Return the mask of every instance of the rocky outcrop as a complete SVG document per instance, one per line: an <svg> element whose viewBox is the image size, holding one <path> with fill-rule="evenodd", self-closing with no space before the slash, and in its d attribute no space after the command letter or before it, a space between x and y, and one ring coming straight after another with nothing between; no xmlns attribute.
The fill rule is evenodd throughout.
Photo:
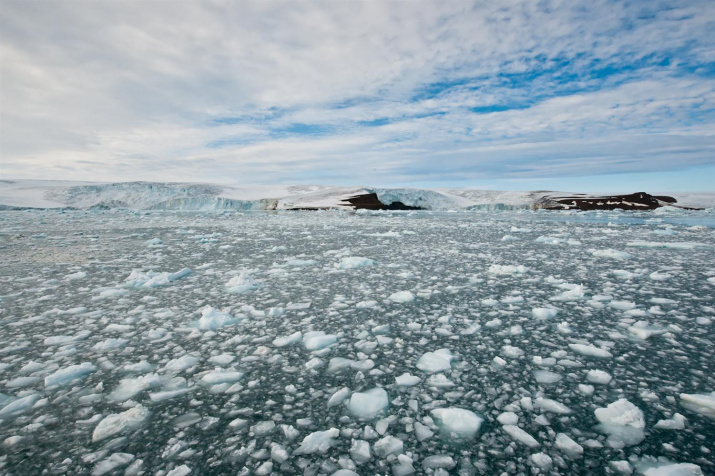
<svg viewBox="0 0 715 476"><path fill-rule="evenodd" d="M395 201L388 204L381 202L377 193L371 193L367 194L363 194L350 197L342 201L348 203L356 209L381 210L422 210L422 207L413 206L409 206L399 201Z"/></svg>
<svg viewBox="0 0 715 476"><path fill-rule="evenodd" d="M628 210L653 210L665 206L673 206L681 208L687 207L679 207L675 198L666 196L654 196L644 192L638 192L633 194L623 195L599 196L589 196L580 194L571 196L553 196L547 195L536 201L534 205L535 209L558 210L581 210L585 211L594 210L613 210L617 209Z"/></svg>

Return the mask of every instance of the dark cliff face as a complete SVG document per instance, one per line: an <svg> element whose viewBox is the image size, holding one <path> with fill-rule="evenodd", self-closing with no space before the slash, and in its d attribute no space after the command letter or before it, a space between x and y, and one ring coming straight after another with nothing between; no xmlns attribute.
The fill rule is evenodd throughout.
<svg viewBox="0 0 715 476"><path fill-rule="evenodd" d="M380 202L376 193L357 195L342 201L350 203L355 209L382 210L421 210L424 208L405 205L401 202L394 202L388 205Z"/></svg>
<svg viewBox="0 0 715 476"><path fill-rule="evenodd" d="M653 210L660 207L672 205L676 203L676 198L665 196L653 196L644 192L638 192L633 194L623 195L601 196L594 196L578 195L565 197L547 196L538 201L535 207L550 210L613 210L617 209L630 210Z"/></svg>

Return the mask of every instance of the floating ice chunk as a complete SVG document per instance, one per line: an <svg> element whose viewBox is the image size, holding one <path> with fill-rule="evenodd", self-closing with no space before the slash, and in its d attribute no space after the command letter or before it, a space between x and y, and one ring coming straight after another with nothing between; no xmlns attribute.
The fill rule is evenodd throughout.
<svg viewBox="0 0 715 476"><path fill-rule="evenodd" d="M92 332L86 330L78 332L75 336L67 336L63 335L57 336L53 336L45 338L43 343L47 346L58 345L64 345L86 339Z"/></svg>
<svg viewBox="0 0 715 476"><path fill-rule="evenodd" d="M355 362L354 360L339 357L335 357L330 360L326 372L330 374L340 372L347 369L351 367Z"/></svg>
<svg viewBox="0 0 715 476"><path fill-rule="evenodd" d="M278 337L273 340L272 344L277 347L284 347L288 346L293 345L301 341L303 337L302 333L299 331L288 336L282 337Z"/></svg>
<svg viewBox="0 0 715 476"><path fill-rule="evenodd" d="M237 276L235 276L228 281L225 285L228 292L234 294L243 294L256 289L260 284L252 278L248 272L242 272Z"/></svg>
<svg viewBox="0 0 715 476"><path fill-rule="evenodd" d="M215 364L220 365L227 365L231 363L235 358L233 355L227 353L223 353L223 354L216 355L209 358L208 361Z"/></svg>
<svg viewBox="0 0 715 476"><path fill-rule="evenodd" d="M555 446L567 455L573 458L581 456L583 452L583 447L564 433L557 433L555 441Z"/></svg>
<svg viewBox="0 0 715 476"><path fill-rule="evenodd" d="M334 393L330 398L327 405L329 409L330 408L340 404L350 396L351 391L348 387L343 387Z"/></svg>
<svg viewBox="0 0 715 476"><path fill-rule="evenodd" d="M157 392L149 393L150 399L155 402L159 402L167 400L183 395L192 391L192 388L177 388L177 389L161 391Z"/></svg>
<svg viewBox="0 0 715 476"><path fill-rule="evenodd" d="M312 331L314 332L309 332L303 335L303 345L307 350L312 351L320 350L332 345L338 341L338 335L326 334L322 331Z"/></svg>
<svg viewBox="0 0 715 476"><path fill-rule="evenodd" d="M456 464L451 456L447 455L433 455L427 457L423 460L422 465L424 469L450 469L455 468ZM437 475L437 472L433 473Z"/></svg>
<svg viewBox="0 0 715 476"><path fill-rule="evenodd" d="M500 265L494 264L489 267L488 272L491 274L502 275L523 274L527 272L529 269L522 265Z"/></svg>
<svg viewBox="0 0 715 476"><path fill-rule="evenodd" d="M657 271L652 273L649 276L650 279L656 281L664 281L672 278L673 277L671 274L665 273L661 273Z"/></svg>
<svg viewBox="0 0 715 476"><path fill-rule="evenodd" d="M205 385L215 385L225 383L233 383L239 381L243 377L243 373L238 371L226 370L215 370L206 374L201 378L201 382Z"/></svg>
<svg viewBox="0 0 715 476"><path fill-rule="evenodd" d="M610 461L609 465L612 470L623 475L630 475L633 473L634 469L630 463L626 460L619 460L615 461ZM601 449L602 445L595 440L587 440L587 442L591 442L595 445L597 442L599 446L593 446Z"/></svg>
<svg viewBox="0 0 715 476"><path fill-rule="evenodd" d="M555 383L559 381L563 378L560 374L544 370L535 370L533 373L535 378L538 383L543 384L551 384Z"/></svg>
<svg viewBox="0 0 715 476"><path fill-rule="evenodd" d="M374 444L373 448L376 455L381 458L385 458L389 455L402 453L404 444L402 440L389 435L379 440Z"/></svg>
<svg viewBox="0 0 715 476"><path fill-rule="evenodd" d="M534 402L535 407L539 408L543 411L548 412L559 414L570 414L572 409L554 400L541 397L538 397Z"/></svg>
<svg viewBox="0 0 715 476"><path fill-rule="evenodd" d="M601 421L600 430L609 435L607 444L616 449L640 443L645 437L644 431L645 425L645 420L642 411L636 406L624 398L622 398L617 401L610 404L604 408L596 408L595 415L600 423Z"/></svg>
<svg viewBox="0 0 715 476"><path fill-rule="evenodd" d="M611 382L612 376L608 373L604 371L598 370L589 370L587 374L587 381L597 384L606 385Z"/></svg>
<svg viewBox="0 0 715 476"><path fill-rule="evenodd" d="M595 391L595 387L591 385L583 384L579 384L578 387L579 391L583 394L587 396L588 396L592 395Z"/></svg>
<svg viewBox="0 0 715 476"><path fill-rule="evenodd" d="M539 236L534 242L541 243L555 245L562 244L565 240L556 237L544 236Z"/></svg>
<svg viewBox="0 0 715 476"><path fill-rule="evenodd" d="M260 437L266 435L270 433L275 429L276 425L274 421L270 420L264 420L266 421L261 421L255 424L250 427L250 431L256 436Z"/></svg>
<svg viewBox="0 0 715 476"><path fill-rule="evenodd" d="M570 349L577 353L581 355L599 358L611 358L614 356L609 352L589 344L588 345L582 344L569 344Z"/></svg>
<svg viewBox="0 0 715 476"><path fill-rule="evenodd" d="M389 401L387 392L383 389L378 387L364 392L355 392L350 398L348 405L348 411L354 416L363 420L371 420L383 413L388 406Z"/></svg>
<svg viewBox="0 0 715 476"><path fill-rule="evenodd" d="M644 461L636 466L639 473L645 476L703 476L703 472L700 466L690 463L674 463L668 462Z"/></svg>
<svg viewBox="0 0 715 476"><path fill-rule="evenodd" d="M556 296L551 297L550 300L555 301L563 301L565 302L581 300L585 298L585 289L583 285L572 285L571 288Z"/></svg>
<svg viewBox="0 0 715 476"><path fill-rule="evenodd" d="M715 419L715 392L711 392L710 394L686 394L684 393L680 394L681 403L683 407L689 410L709 417Z"/></svg>
<svg viewBox="0 0 715 476"><path fill-rule="evenodd" d="M558 310L551 308L533 308L532 311L532 315L537 319L545 320L553 318L558 314Z"/></svg>
<svg viewBox="0 0 715 476"><path fill-rule="evenodd" d="M467 328L460 331L461 336L462 335L472 335L479 331L480 330L482 326L478 323L474 323Z"/></svg>
<svg viewBox="0 0 715 476"><path fill-rule="evenodd" d="M160 245L164 243L163 242L160 238L153 238L144 242L148 246L156 245Z"/></svg>
<svg viewBox="0 0 715 476"><path fill-rule="evenodd" d="M625 244L630 247L658 248L662 248L684 250L690 250L698 248L706 248L710 245L704 243L692 242L659 242L637 241L633 241Z"/></svg>
<svg viewBox="0 0 715 476"><path fill-rule="evenodd" d="M285 265L291 267L305 267L312 266L317 264L319 263L315 260L293 259L285 259Z"/></svg>
<svg viewBox="0 0 715 476"><path fill-rule="evenodd" d="M313 370L321 367L325 364L323 360L317 357L314 357L304 364L305 368L309 370Z"/></svg>
<svg viewBox="0 0 715 476"><path fill-rule="evenodd" d="M101 342L96 343L93 347L93 350L101 352L111 350L122 348L128 344L129 340L121 338L109 338Z"/></svg>
<svg viewBox="0 0 715 476"><path fill-rule="evenodd" d="M240 319L237 318L228 313L220 311L210 306L207 306L201 310L202 315L200 319L195 322L194 326L199 329L204 330L213 330L237 323Z"/></svg>
<svg viewBox="0 0 715 476"><path fill-rule="evenodd" d="M530 458L533 465L544 470L546 470L551 467L553 462L551 457L543 452L539 452L541 453L532 454Z"/></svg>
<svg viewBox="0 0 715 476"><path fill-rule="evenodd" d="M362 257L343 257L340 262L335 264L335 267L340 270L353 269L370 266L374 266L376 263L374 260Z"/></svg>
<svg viewBox="0 0 715 476"><path fill-rule="evenodd" d="M635 309L636 305L634 302L626 301L622 301L614 300L609 303L609 306L615 309L626 311L630 310Z"/></svg>
<svg viewBox="0 0 715 476"><path fill-rule="evenodd" d="M101 291L97 298L100 299L111 298L123 296L129 294L128 290L120 288L108 288L110 289L105 289Z"/></svg>
<svg viewBox="0 0 715 476"><path fill-rule="evenodd" d="M325 453L338 442L334 440L339 436L340 432L337 428L332 428L325 431L316 431L306 436L303 440L299 448L295 450L293 454L294 456L299 455L321 453L321 454Z"/></svg>
<svg viewBox="0 0 715 476"><path fill-rule="evenodd" d="M188 476L192 471L188 465L184 464L173 469L167 473L166 472L166 476Z"/></svg>
<svg viewBox="0 0 715 476"><path fill-rule="evenodd" d="M438 375L433 375L428 378L425 383L429 386L434 387L441 388L452 387L456 385L443 374L436 374Z"/></svg>
<svg viewBox="0 0 715 476"><path fill-rule="evenodd" d="M500 424L505 425L516 425L518 422L518 417L516 413L510 411L504 412L497 416L497 420Z"/></svg>
<svg viewBox="0 0 715 476"><path fill-rule="evenodd" d="M116 414L111 414L102 419L96 427L92 436L92 441L96 442L120 433L133 430L140 427L150 415L150 411L141 405L138 405L126 411Z"/></svg>
<svg viewBox="0 0 715 476"><path fill-rule="evenodd" d="M626 252L609 249L600 250L592 249L587 250L593 255L597 257L616 259L622 260L631 258L633 256Z"/></svg>
<svg viewBox="0 0 715 476"><path fill-rule="evenodd" d="M414 301L415 297L413 293L409 291L400 291L394 293L390 295L388 299L394 302L399 303L405 303Z"/></svg>
<svg viewBox="0 0 715 476"><path fill-rule="evenodd" d="M502 428L506 433L516 441L525 445L531 448L539 447L540 445L538 441L525 431L515 425L504 425Z"/></svg>
<svg viewBox="0 0 715 476"><path fill-rule="evenodd" d="M362 440L353 440L349 452L351 457L356 464L364 464L372 459L371 454L370 445L368 441Z"/></svg>
<svg viewBox="0 0 715 476"><path fill-rule="evenodd" d="M450 350L444 348L431 352L427 352L420 357L416 365L418 369L428 373L436 373L451 370L451 362L453 358Z"/></svg>
<svg viewBox="0 0 715 476"><path fill-rule="evenodd" d="M81 271L67 275L63 278L66 280L72 281L86 278L87 274L86 272Z"/></svg>
<svg viewBox="0 0 715 476"><path fill-rule="evenodd" d="M633 325L628 328L629 333L633 336L641 340L645 340L655 335L660 335L666 333L668 329L665 329L656 325L653 325L645 321L638 321Z"/></svg>
<svg viewBox="0 0 715 476"><path fill-rule="evenodd" d="M160 386L165 381L162 377L154 373L148 374L136 378L122 379L114 390L110 393L108 397L111 401L118 402L123 402L133 397L143 391Z"/></svg>
<svg viewBox="0 0 715 476"><path fill-rule="evenodd" d="M16 399L12 400L0 409L0 418L4 419L9 417L12 415L21 413L32 407L41 397L37 394L32 394Z"/></svg>
<svg viewBox="0 0 715 476"><path fill-rule="evenodd" d="M617 278L625 280L632 280L641 276L643 276L641 274L637 273L630 272L626 270L613 270L612 272Z"/></svg>
<svg viewBox="0 0 715 476"><path fill-rule="evenodd" d="M23 377L18 377L7 381L4 385L8 388L20 388L24 387L31 386L43 380L39 377L21 376Z"/></svg>
<svg viewBox="0 0 715 476"><path fill-rule="evenodd" d="M113 453L112 455L96 464L93 469L91 475L94 476L101 476L105 474L113 472L128 465L135 460L135 456L133 454L125 453Z"/></svg>
<svg viewBox="0 0 715 476"><path fill-rule="evenodd" d="M460 408L452 407L450 408L438 408L431 411L431 414L442 431L452 438L463 439L473 439L479 431L484 419L480 417L471 411Z"/></svg>
<svg viewBox="0 0 715 476"><path fill-rule="evenodd" d="M181 372L192 367L198 363L199 359L193 356L185 355L171 360L166 364L164 368L167 372L176 373Z"/></svg>
<svg viewBox="0 0 715 476"><path fill-rule="evenodd" d="M420 377L414 376L408 373L404 373L395 379L398 386L403 386L407 387L412 386L419 384L421 380Z"/></svg>
<svg viewBox="0 0 715 476"><path fill-rule="evenodd" d="M174 273L168 272L155 272L151 270L147 272L144 272L138 269L133 270L132 272L125 280L128 286L143 288L153 288L167 285L190 274L191 270L188 268L184 268Z"/></svg>
<svg viewBox="0 0 715 476"><path fill-rule="evenodd" d="M44 379L45 385L46 387L50 387L64 385L78 379L83 378L97 370L96 366L88 362L77 365L73 365L58 370Z"/></svg>
<svg viewBox="0 0 715 476"><path fill-rule="evenodd" d="M502 347L502 355L503 355L510 358L518 358L524 355L524 351L520 348L509 345L506 345Z"/></svg>
<svg viewBox="0 0 715 476"><path fill-rule="evenodd" d="M672 430L681 430L685 428L685 417L679 413L675 413L671 419L667 419L659 420L654 426L655 429Z"/></svg>

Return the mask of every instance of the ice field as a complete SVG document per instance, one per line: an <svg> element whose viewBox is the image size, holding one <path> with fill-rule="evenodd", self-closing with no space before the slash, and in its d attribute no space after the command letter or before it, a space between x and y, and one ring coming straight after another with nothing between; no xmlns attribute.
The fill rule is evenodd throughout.
<svg viewBox="0 0 715 476"><path fill-rule="evenodd" d="M0 212L0 473L9 475L62 474L188 475L211 474L401 475L418 474L616 474L683 475L715 474L715 214L711 211L692 212L664 209L653 212L537 212L525 210L493 212L231 212L219 213L41 210Z"/></svg>

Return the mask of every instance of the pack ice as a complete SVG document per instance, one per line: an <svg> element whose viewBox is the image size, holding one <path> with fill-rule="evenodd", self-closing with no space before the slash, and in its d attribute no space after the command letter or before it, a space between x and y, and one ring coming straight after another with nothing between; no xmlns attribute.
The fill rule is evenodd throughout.
<svg viewBox="0 0 715 476"><path fill-rule="evenodd" d="M374 190L381 198L432 208L428 210L364 210L284 211L280 208L318 207L361 190L346 187L343 195L322 187L283 188L273 202L226 197L209 187L131 185L93 188L87 185L61 196L77 206L98 198L106 204L92 209L0 210L0 474L164 475L233 474L378 475L713 474L715 403L715 297L715 222L711 211L664 210L660 212L490 210L507 199L467 211L481 196L465 190L441 196L406 189Z"/></svg>

